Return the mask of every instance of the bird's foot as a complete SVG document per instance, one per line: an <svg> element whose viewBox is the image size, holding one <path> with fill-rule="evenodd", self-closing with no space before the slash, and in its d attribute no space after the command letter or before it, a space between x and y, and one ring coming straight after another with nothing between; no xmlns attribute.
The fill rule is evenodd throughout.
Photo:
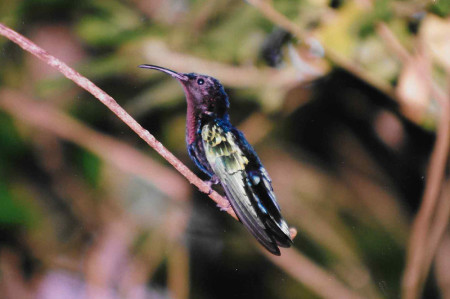
<svg viewBox="0 0 450 299"><path fill-rule="evenodd" d="M209 190L208 195L210 195L213 191L212 186L218 184L219 182L219 180L217 176L215 175L213 176L212 176L210 180L206 181L206 183L209 187Z"/></svg>
<svg viewBox="0 0 450 299"><path fill-rule="evenodd" d="M210 186L218 184L220 182L218 177L215 175L213 175L208 182L208 183Z"/></svg>
<svg viewBox="0 0 450 299"><path fill-rule="evenodd" d="M229 201L228 201L226 206L225 206L218 204L217 203L217 207L221 208L220 209L220 211L225 211L225 212L229 210L231 207L231 205Z"/></svg>

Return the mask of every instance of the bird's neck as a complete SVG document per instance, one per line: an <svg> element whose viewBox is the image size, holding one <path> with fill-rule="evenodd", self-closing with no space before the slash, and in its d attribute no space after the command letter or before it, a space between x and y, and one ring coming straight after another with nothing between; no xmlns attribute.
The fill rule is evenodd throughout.
<svg viewBox="0 0 450 299"><path fill-rule="evenodd" d="M189 145L193 143L195 141L199 127L199 119L196 115L195 108L194 110L193 104L189 103L189 101L188 100L187 109L186 128L187 136L187 140L186 140Z"/></svg>
<svg viewBox="0 0 450 299"><path fill-rule="evenodd" d="M201 128L204 124L213 120L220 119L225 121L229 121L229 117L227 111L219 114L215 113L211 114L200 111L190 102L188 100L187 107L186 127L187 137L187 143L192 144L196 139Z"/></svg>

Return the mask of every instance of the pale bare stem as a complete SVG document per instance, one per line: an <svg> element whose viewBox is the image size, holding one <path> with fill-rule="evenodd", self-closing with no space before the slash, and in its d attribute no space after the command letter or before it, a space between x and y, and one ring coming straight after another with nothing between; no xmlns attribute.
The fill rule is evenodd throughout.
<svg viewBox="0 0 450 299"><path fill-rule="evenodd" d="M440 231L442 226L446 227L448 223L448 215L444 221L439 222L439 227L435 227L430 224L433 216L437 210L445 209L445 202L439 200L439 196L445 172L445 167L449 149L450 127L450 102L448 98L433 81L430 70L418 64L418 68L432 94L433 98L437 101L441 108L441 113L437 129L435 144L427 171L425 188L420 207L412 226L410 239L404 276L402 284L402 297L406 299L412 299L420 297L423 285L431 263L426 261L433 258L436 248L429 248L429 241L430 231ZM395 54L405 63L413 59L409 53L402 45L386 24L380 23L377 29L380 35ZM439 239L443 235L438 233ZM434 239L436 233L433 233ZM438 240L433 241L439 243Z"/></svg>
<svg viewBox="0 0 450 299"><path fill-rule="evenodd" d="M306 257L300 252L294 249L285 250L281 249L282 253L280 257L276 257L265 251L263 248L259 247L262 252L275 264L293 277L293 278L302 283L307 287L323 298L335 298L358 299L363 297L353 291L343 284L333 275L325 271Z"/></svg>
<svg viewBox="0 0 450 299"><path fill-rule="evenodd" d="M410 53L404 47L393 33L385 23L379 23L376 28L377 32L382 38L385 42L385 43L394 54L404 63L406 63L411 57Z"/></svg>
<svg viewBox="0 0 450 299"><path fill-rule="evenodd" d="M388 83L373 76L356 64L336 52L332 49L322 44L325 52L325 57L334 64L342 68L351 73L355 76L384 92L386 94L393 97L395 96L393 89ZM271 2L262 0L247 0L247 2L254 6L257 9L270 21L288 31L298 39L304 42L310 35L310 34L301 30L299 26L282 14L275 10Z"/></svg>
<svg viewBox="0 0 450 299"><path fill-rule="evenodd" d="M261 0L247 0L248 4L249 3L259 10L266 18L288 31L299 39L304 41L308 37L306 33L298 26L282 14L275 10L270 2Z"/></svg>
<svg viewBox="0 0 450 299"><path fill-rule="evenodd" d="M110 96L86 78L29 40L15 31L0 23L0 34L17 44L24 49L59 71L65 76L90 93L98 99L114 113L148 144L160 154L164 158L192 184L196 186L201 192L205 193L219 205L223 207L228 206L228 201L223 197L214 191L210 193L210 188L208 184L199 178L168 150L151 134L138 123ZM228 209L228 213L237 220L237 217L232 209Z"/></svg>
<svg viewBox="0 0 450 299"><path fill-rule="evenodd" d="M448 220L450 213L450 181L447 181L441 194L440 199L440 204L435 216L435 221L433 225L429 234L429 240L427 245L428 249L428 253L425 258L424 265L423 263L424 270L422 274L422 284L427 276L431 265L434 259L442 240L448 226ZM442 298L448 298L447 296Z"/></svg>
<svg viewBox="0 0 450 299"><path fill-rule="evenodd" d="M433 172L429 177L430 180L435 180L434 183L430 183L429 191L425 190L423 201L427 196L431 198L435 198L435 208L431 216L429 214L428 225L430 226L429 230L426 234L427 239L423 245L424 251L421 257L422 267L419 279L418 288L418 295L421 292L430 268L432 262L445 231L448 226L450 218L450 207L448 203L449 189L447 185L443 190L442 186L445 175L445 168L447 163L450 146L450 98L441 91L434 82L428 81L432 88L432 94L437 101L441 108L441 113L439 122L439 126L437 130L437 137L434 150L431 158L430 167L434 167ZM433 218L435 221L431 223Z"/></svg>
<svg viewBox="0 0 450 299"><path fill-rule="evenodd" d="M450 260L449 256L450 250L450 235L448 230L447 230L441 242L435 257L435 261L434 274L436 278L436 282L439 287L439 291L442 298L450 298Z"/></svg>

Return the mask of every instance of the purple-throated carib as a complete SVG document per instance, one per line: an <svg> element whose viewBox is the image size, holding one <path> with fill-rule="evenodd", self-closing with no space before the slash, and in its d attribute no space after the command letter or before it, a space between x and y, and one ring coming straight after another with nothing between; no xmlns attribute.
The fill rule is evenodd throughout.
<svg viewBox="0 0 450 299"><path fill-rule="evenodd" d="M228 112L229 104L228 97L219 81L213 77L192 73L186 74L177 72L157 66L143 64L138 67L161 71L170 75L178 80L183 87L187 102L186 140L189 156L202 171L209 176L211 183L221 183L231 206L240 220L253 235L267 250L276 255L280 255L279 247L290 247L292 243L288 225L281 215L279 206L274 195L270 177L261 163L257 155L242 133L230 124Z"/></svg>

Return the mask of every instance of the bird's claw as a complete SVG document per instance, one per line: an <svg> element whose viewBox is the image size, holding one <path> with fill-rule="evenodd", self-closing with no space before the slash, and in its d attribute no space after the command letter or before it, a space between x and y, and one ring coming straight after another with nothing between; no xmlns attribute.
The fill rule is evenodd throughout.
<svg viewBox="0 0 450 299"><path fill-rule="evenodd" d="M218 177L215 175L213 175L209 181L208 182L208 183L210 186L218 184L220 182Z"/></svg>
<svg viewBox="0 0 450 299"><path fill-rule="evenodd" d="M217 176L215 174L210 180L206 181L206 183L209 187L209 190L208 195L210 195L214 190L213 191L212 186L218 184L219 182L219 180Z"/></svg>
<svg viewBox="0 0 450 299"><path fill-rule="evenodd" d="M229 201L226 207L225 205L225 207L220 204L216 204L218 205L216 206L220 208L220 211L225 211L225 212L229 210L231 206L230 202Z"/></svg>

